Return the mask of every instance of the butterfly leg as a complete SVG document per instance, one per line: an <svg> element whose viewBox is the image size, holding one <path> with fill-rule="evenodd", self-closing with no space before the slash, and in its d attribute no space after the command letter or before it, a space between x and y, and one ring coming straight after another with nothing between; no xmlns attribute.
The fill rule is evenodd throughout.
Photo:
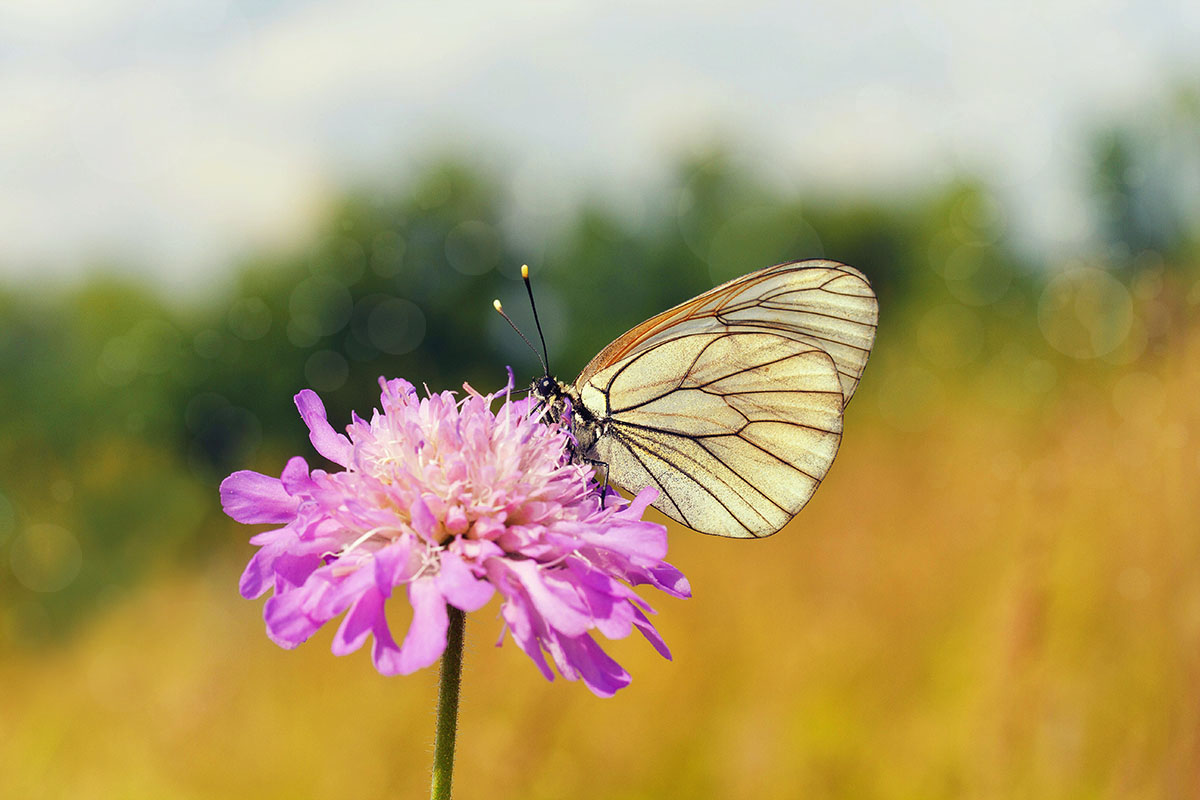
<svg viewBox="0 0 1200 800"><path fill-rule="evenodd" d="M596 468L603 467L605 477L603 486L601 492L601 507L603 510L606 498L610 491L609 476L609 464L604 461L585 457L580 460Z"/></svg>

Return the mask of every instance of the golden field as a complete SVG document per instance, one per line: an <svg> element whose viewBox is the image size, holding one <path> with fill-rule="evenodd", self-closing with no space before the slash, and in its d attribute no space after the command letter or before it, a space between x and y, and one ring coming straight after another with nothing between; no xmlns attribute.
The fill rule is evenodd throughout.
<svg viewBox="0 0 1200 800"><path fill-rule="evenodd" d="M691 578L693 599L650 598L675 661L662 662L640 638L608 645L635 681L611 700L596 699L582 685L544 681L515 646L492 647L502 629L494 604L470 618L455 796L547 798L1200 798L1200 459L1200 336L1181 336L1164 352L1123 366L1059 367L1035 380L963 380L900 402L890 393L892 365L869 365L863 395L850 407L842 453L811 505L781 535L759 542L724 541L673 529L671 560ZM365 652L339 659L328 653L329 631L294 652L282 651L265 638L256 604L236 594L247 545L188 571L174 561L56 645L10 653L0 668L0 798L417 798L427 792L436 670L401 678L380 678ZM208 531L214 542L244 541L248 531L231 523Z"/></svg>
<svg viewBox="0 0 1200 800"><path fill-rule="evenodd" d="M845 421L841 452L809 505L776 537L730 541L671 527L669 559L692 583L687 601L641 591L674 658L665 661L641 636L601 644L633 677L613 699L541 673L504 632L497 599L468 618L455 800L1200 800L1200 47L1200 3L653 4L459 4L101 0L0 5L0 800L386 800L429 797L439 670L384 678L365 649L340 659L330 653L336 622L290 652L267 639L261 608L237 591L257 531L222 514L219 482L239 469L277 475L293 455L326 469L296 408L297 391L316 391L335 429L378 404L380 375L436 390L492 392L550 374L567 381L624 331L739 276L784 263L827 259L860 269L879 302L877 338ZM813 305L788 322L815 344L854 303L804 278L714 311L713 319L780 321L794 295ZM388 606L396 639L406 633L410 603L398 596ZM373 521L349 548L385 531Z"/></svg>

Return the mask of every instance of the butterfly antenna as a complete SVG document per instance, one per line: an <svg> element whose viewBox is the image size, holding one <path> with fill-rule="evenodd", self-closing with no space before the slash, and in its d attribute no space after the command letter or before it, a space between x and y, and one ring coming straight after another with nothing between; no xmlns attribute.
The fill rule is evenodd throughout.
<svg viewBox="0 0 1200 800"><path fill-rule="evenodd" d="M538 353L536 349L525 335L520 330L503 309L499 299L494 299L493 304L496 311L500 314L527 345L539 360L548 375L549 373L546 363L541 354Z"/></svg>
<svg viewBox="0 0 1200 800"><path fill-rule="evenodd" d="M548 351L540 324L540 320L536 309L529 277L529 269L528 265L522 265L521 272L522 278L528 294L535 321L545 356L542 360L543 364L546 368L546 375L550 374L548 367Z"/></svg>

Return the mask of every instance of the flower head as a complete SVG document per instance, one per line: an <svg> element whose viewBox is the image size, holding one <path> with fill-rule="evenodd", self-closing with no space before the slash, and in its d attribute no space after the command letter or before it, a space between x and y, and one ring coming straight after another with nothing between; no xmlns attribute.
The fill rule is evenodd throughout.
<svg viewBox="0 0 1200 800"><path fill-rule="evenodd" d="M240 590L249 599L274 589L263 610L269 636L282 647L296 647L333 618L345 614L332 643L334 654L352 653L373 636L373 663L382 674L406 674L436 662L446 646L447 603L468 612L482 608L498 592L506 629L548 679L554 679L545 652L567 680L581 679L596 695L609 696L629 683L630 677L590 636L594 629L610 639L626 637L636 627L666 659L670 653L645 614L654 612L629 586L646 583L679 598L691 593L684 575L666 562L666 528L640 519L656 492L646 488L630 503L612 494L604 501L588 466L570 463L568 429L538 420L532 400L506 401L493 413L495 395L482 395L469 388L461 401L448 392L420 397L408 381L381 379L381 405L368 422L354 415L345 435L335 432L316 393L305 389L294 398L316 451L344 470L311 469L301 456L288 461L279 479L246 470L229 475L219 487L224 511L238 522L279 525L250 539L259 548L242 575ZM384 609L397 594L405 594L412 608L412 621L401 645L394 640Z"/></svg>

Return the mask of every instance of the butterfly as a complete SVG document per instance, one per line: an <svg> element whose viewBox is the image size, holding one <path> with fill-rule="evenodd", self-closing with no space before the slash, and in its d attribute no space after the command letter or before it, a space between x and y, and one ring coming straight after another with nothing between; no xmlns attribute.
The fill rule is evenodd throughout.
<svg viewBox="0 0 1200 800"><path fill-rule="evenodd" d="M829 260L807 260L776 265L736 278L639 324L612 342L591 360L572 384L561 383L546 371L530 388L554 422L569 420L576 443L572 460L606 467L608 480L632 493L651 485L660 493L652 505L671 518L698 532L732 538L761 538L778 532L808 502L831 466L841 441L844 408L856 390L875 338L879 305L867 277L853 267ZM521 269L532 302L527 268Z"/></svg>

